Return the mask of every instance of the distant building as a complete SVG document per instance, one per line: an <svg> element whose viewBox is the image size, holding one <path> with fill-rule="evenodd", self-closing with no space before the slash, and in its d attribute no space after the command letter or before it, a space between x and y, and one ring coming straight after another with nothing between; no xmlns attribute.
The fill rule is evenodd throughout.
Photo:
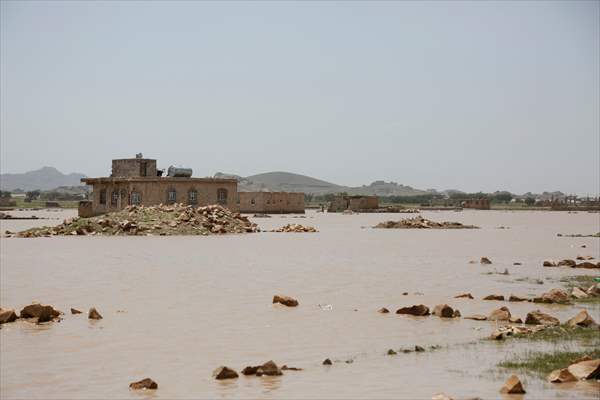
<svg viewBox="0 0 600 400"><path fill-rule="evenodd" d="M379 207L378 196L350 196L340 195L334 197L329 206L328 212L340 212L346 210L358 211L363 210L367 210L378 209Z"/></svg>
<svg viewBox="0 0 600 400"><path fill-rule="evenodd" d="M464 200L461 204L463 208L477 209L482 210L489 210L490 208L490 203L489 199L485 198L481 198L477 199L470 199Z"/></svg>
<svg viewBox="0 0 600 400"><path fill-rule="evenodd" d="M294 192L238 192L239 206L239 211L243 213L258 213L271 214L275 213L279 214L288 213L305 213L304 193Z"/></svg>
<svg viewBox="0 0 600 400"><path fill-rule="evenodd" d="M161 177L162 171L157 169L156 160L143 158L139 153L136 158L112 160L112 172L110 177L90 178L84 178L80 181L92 186L92 194L89 200L79 202L79 216L87 217L120 210L129 205L151 205L181 203L196 206L219 204L232 210L237 210L237 179L192 178L190 169L176 168L170 168L168 172L175 171L173 176Z"/></svg>

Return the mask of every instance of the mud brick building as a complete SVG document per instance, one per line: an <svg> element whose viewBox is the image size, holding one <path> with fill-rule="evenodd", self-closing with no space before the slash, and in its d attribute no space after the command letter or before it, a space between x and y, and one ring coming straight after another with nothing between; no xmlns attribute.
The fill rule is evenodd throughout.
<svg viewBox="0 0 600 400"><path fill-rule="evenodd" d="M298 213L305 213L304 193L296 192L238 192L239 204L239 211L245 213L263 213L267 214Z"/></svg>

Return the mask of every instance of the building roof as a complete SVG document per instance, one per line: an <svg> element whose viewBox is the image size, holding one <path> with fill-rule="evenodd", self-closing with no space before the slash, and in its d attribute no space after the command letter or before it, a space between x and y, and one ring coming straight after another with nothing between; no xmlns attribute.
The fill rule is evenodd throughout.
<svg viewBox="0 0 600 400"><path fill-rule="evenodd" d="M121 183L136 182L140 183L165 182L185 182L208 183L237 183L237 179L213 178L202 178L180 177L101 177L97 178L82 178L81 182L89 185L99 183Z"/></svg>

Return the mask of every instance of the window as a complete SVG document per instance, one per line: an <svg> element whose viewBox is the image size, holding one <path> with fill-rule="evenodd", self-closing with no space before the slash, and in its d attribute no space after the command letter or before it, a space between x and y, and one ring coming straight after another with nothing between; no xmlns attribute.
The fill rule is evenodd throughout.
<svg viewBox="0 0 600 400"><path fill-rule="evenodd" d="M141 195L139 192L133 191L131 194L131 202L133 205L137 205L141 204Z"/></svg>
<svg viewBox="0 0 600 400"><path fill-rule="evenodd" d="M198 194L196 190L190 190L188 193L188 203L191 205L195 205L198 203L197 196Z"/></svg>
<svg viewBox="0 0 600 400"><path fill-rule="evenodd" d="M100 190L100 194L99 203L102 204L106 204L106 201L107 193L106 189L102 189Z"/></svg>
<svg viewBox="0 0 600 400"><path fill-rule="evenodd" d="M217 192L217 200L218 204L225 205L227 204L227 196L228 194L226 189L218 189Z"/></svg>
<svg viewBox="0 0 600 400"><path fill-rule="evenodd" d="M119 192L116 190L111 193L111 206L116 207L118 203L119 197Z"/></svg>
<svg viewBox="0 0 600 400"><path fill-rule="evenodd" d="M176 190L173 188L172 188L168 190L167 195L167 203L175 203L176 201Z"/></svg>
<svg viewBox="0 0 600 400"><path fill-rule="evenodd" d="M251 204L254 205L255 205L255 200L253 197L251 200Z"/></svg>

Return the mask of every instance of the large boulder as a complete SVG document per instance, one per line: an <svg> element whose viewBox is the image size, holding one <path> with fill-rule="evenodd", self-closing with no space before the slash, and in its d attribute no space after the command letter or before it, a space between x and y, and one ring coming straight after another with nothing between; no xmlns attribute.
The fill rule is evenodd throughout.
<svg viewBox="0 0 600 400"><path fill-rule="evenodd" d="M511 375L513 376L509 377L500 391L501 393L510 394L525 394L526 392L523 387L522 383L516 375Z"/></svg>
<svg viewBox="0 0 600 400"><path fill-rule="evenodd" d="M39 322L45 322L53 320L55 318L59 317L60 312L49 305L43 305L38 303L34 303L23 308L20 312L20 318L37 318Z"/></svg>
<svg viewBox="0 0 600 400"><path fill-rule="evenodd" d="M236 371L225 366L221 366L219 367L213 371L213 377L218 380L233 379L238 378L238 374Z"/></svg>
<svg viewBox="0 0 600 400"><path fill-rule="evenodd" d="M158 388L158 386L156 382L149 378L146 378L139 381L130 383L129 388L134 390L151 389L153 390Z"/></svg>
<svg viewBox="0 0 600 400"><path fill-rule="evenodd" d="M528 313L526 317L525 324L542 325L551 326L560 325L560 321L556 318L544 313L539 310Z"/></svg>
<svg viewBox="0 0 600 400"><path fill-rule="evenodd" d="M455 317L455 311L453 308L446 304L441 304L435 306L433 311L432 314L439 317L444 318L451 318Z"/></svg>
<svg viewBox="0 0 600 400"><path fill-rule="evenodd" d="M583 327L593 327L597 325L597 324L594 320L588 313L586 310L581 310L579 313L572 318L567 321L567 324L572 327L580 326Z"/></svg>
<svg viewBox="0 0 600 400"><path fill-rule="evenodd" d="M552 383L561 383L577 381L578 380L573 374L569 372L567 368L563 368L563 369L554 370L548 375L547 380Z"/></svg>
<svg viewBox="0 0 600 400"><path fill-rule="evenodd" d="M395 314L404 314L416 316L426 316L430 314L429 308L426 306L421 304L419 305L415 305L408 307L403 307L397 310Z"/></svg>
<svg viewBox="0 0 600 400"><path fill-rule="evenodd" d="M568 371L574 376L578 379L595 379L600 378L600 359L594 359L596 360L583 361L573 364L568 367Z"/></svg>
<svg viewBox="0 0 600 400"><path fill-rule="evenodd" d="M495 310L491 312L487 319L491 321L509 321L511 317L511 315L510 310L506 307L502 307L500 308Z"/></svg>
<svg viewBox="0 0 600 400"><path fill-rule="evenodd" d="M18 318L14 310L12 309L4 309L0 308L0 324L8 323L13 322Z"/></svg>
<svg viewBox="0 0 600 400"><path fill-rule="evenodd" d="M272 304L279 303L289 307L295 307L299 304L297 300L291 297L287 296L274 295L272 303L274 303Z"/></svg>
<svg viewBox="0 0 600 400"><path fill-rule="evenodd" d="M547 303L570 304L570 297L568 293L561 289L555 288L546 293L542 294L543 295L532 300L536 303Z"/></svg>

